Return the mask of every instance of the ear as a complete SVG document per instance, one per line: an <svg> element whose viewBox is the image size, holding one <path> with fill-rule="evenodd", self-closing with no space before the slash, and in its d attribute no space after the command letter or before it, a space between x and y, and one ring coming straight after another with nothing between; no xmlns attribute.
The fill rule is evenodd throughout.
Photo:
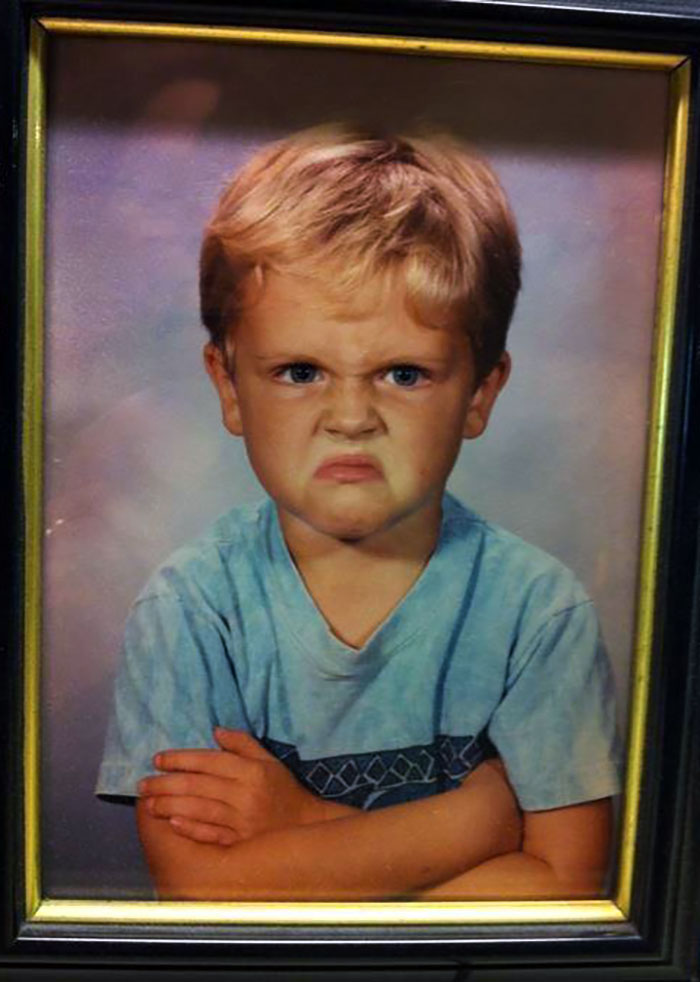
<svg viewBox="0 0 700 982"><path fill-rule="evenodd" d="M473 394L468 407L463 432L463 439L474 439L482 435L486 428L494 405L499 394L508 380L511 369L511 359L508 353L504 352L495 366L482 381Z"/></svg>
<svg viewBox="0 0 700 982"><path fill-rule="evenodd" d="M219 398L224 426L234 435L239 436L243 434L238 398L233 380L225 362L224 355L220 348L211 341L205 345L203 353L205 368L217 392ZM228 354L229 361L232 361L232 349Z"/></svg>

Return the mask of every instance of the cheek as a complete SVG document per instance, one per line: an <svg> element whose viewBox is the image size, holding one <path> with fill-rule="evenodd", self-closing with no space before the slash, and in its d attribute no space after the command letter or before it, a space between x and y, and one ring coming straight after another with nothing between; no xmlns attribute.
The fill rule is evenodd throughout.
<svg viewBox="0 0 700 982"><path fill-rule="evenodd" d="M277 438L280 434L293 432L307 414L300 400L285 398L285 390L272 385L253 385L250 389L240 394L240 413L246 433L255 434L264 434L268 438Z"/></svg>
<svg viewBox="0 0 700 982"><path fill-rule="evenodd" d="M298 460L304 447L308 445L310 428L307 414L299 411L299 408L268 401L267 406L259 402L254 406L248 406L243 416L244 439L250 459L269 468L287 467L291 460Z"/></svg>
<svg viewBox="0 0 700 982"><path fill-rule="evenodd" d="M414 446L421 447L428 454L432 448L437 451L460 442L466 409L461 398L455 397L451 399L445 398L413 407L411 412L396 420L397 428L401 429L406 439Z"/></svg>
<svg viewBox="0 0 700 982"><path fill-rule="evenodd" d="M467 410L463 400L460 396L451 400L446 400L438 406L431 407L431 411L422 415L417 419L408 436L412 454L422 475L440 472L449 472L461 447L463 438L464 416Z"/></svg>

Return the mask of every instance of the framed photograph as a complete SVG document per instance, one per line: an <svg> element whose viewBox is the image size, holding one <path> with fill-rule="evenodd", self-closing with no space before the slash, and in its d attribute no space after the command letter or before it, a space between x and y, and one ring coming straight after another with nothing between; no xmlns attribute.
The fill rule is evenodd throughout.
<svg viewBox="0 0 700 982"><path fill-rule="evenodd" d="M2 159L3 435L9 561L3 571L4 695L3 978L150 977L517 979L697 979L700 949L697 677L699 443L697 239L699 2L464 2L293 4L76 3L10 1L4 26Z"/></svg>

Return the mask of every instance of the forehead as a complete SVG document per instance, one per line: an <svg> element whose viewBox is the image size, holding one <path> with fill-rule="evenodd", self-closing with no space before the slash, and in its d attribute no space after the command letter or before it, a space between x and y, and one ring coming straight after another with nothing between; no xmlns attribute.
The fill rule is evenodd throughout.
<svg viewBox="0 0 700 982"><path fill-rule="evenodd" d="M280 349L321 354L344 350L373 357L394 356L397 346L416 356L450 357L459 349L470 346L465 333L453 325L431 326L418 320L407 302L405 287L399 274L377 276L347 296L341 295L320 278L270 272L256 291L251 303L247 304L236 332L236 345L243 343L262 355L273 354Z"/></svg>

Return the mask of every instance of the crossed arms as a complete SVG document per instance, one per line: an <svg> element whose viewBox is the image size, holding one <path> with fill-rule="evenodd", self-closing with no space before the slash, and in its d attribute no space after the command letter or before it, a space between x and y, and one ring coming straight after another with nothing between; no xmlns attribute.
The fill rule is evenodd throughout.
<svg viewBox="0 0 700 982"><path fill-rule="evenodd" d="M137 813L139 833L158 894L163 899L218 900L378 900L399 897L435 899L598 896L607 867L610 836L609 798L549 811L520 813L501 767L495 762L482 763L457 789L420 800L367 812L325 801L305 789L278 760L244 732L216 730L220 750L170 750L156 756L156 765L164 774L141 781Z"/></svg>

